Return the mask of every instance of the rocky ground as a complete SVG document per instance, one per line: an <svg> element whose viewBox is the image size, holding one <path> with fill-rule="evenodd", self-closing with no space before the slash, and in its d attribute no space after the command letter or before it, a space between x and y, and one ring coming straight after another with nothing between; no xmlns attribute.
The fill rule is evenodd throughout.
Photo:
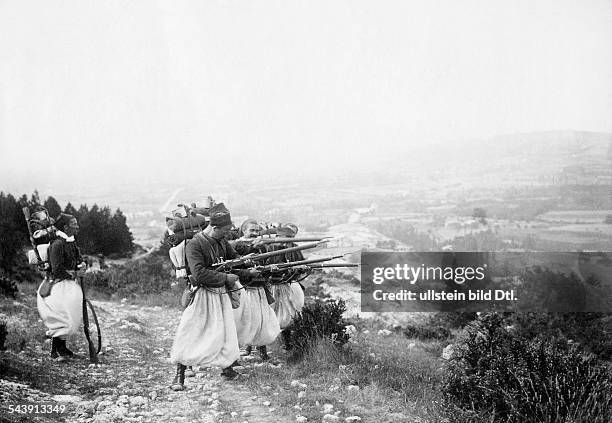
<svg viewBox="0 0 612 423"><path fill-rule="evenodd" d="M181 311L173 307L129 304L127 300L118 301L93 301L102 327L103 346L98 365L90 364L84 337L81 333L68 341L68 345L78 356L65 362L57 362L49 359L50 346L44 335L45 328L36 311L35 286L23 286L16 300L7 299L0 302L0 321L5 320L9 331L6 351L0 351L0 422L62 421L71 422L297 422L346 422L375 421L388 423L398 421L419 422L423 420L413 414L415 406L406 403L400 394L374 382L377 372L360 377L362 387L356 385L355 372L362 372L359 361L336 363L330 367L328 358L335 362L339 358L333 355L320 360L287 364L287 354L275 343L268 349L272 360L263 363L257 354L241 358L240 379L228 381L221 378L219 369L196 368L196 377L186 378L186 391L172 392L169 387L176 367L169 362L169 354ZM372 324L359 329L361 341L351 341L348 346L364 351L352 360L362 360L361 356L372 358L369 349L383 348L389 354L388 345L398 343L396 349L417 347L400 335L392 343L388 338L393 333L386 329L398 323L389 316L365 316ZM347 300L347 316L357 316L359 301L358 287L343 279L335 279L314 289L309 298L329 295ZM31 413L10 413L9 406L21 405L50 404L64 406L64 412L47 415ZM402 411L397 419L388 407Z"/></svg>
<svg viewBox="0 0 612 423"><path fill-rule="evenodd" d="M174 392L168 388L175 369L169 361L169 352L181 312L170 308L137 306L120 303L94 301L103 332L103 349L99 364L90 364L83 345L71 344L79 356L66 362L58 363L51 360L48 354L48 343L35 345L17 354L10 352L0 352L0 356L32 363L33 373L42 366L40 389L9 381L10 377L0 380L1 403L0 420L15 421L45 421L41 415L8 413L8 404L52 403L66 405L65 412L57 415L46 416L47 420L75 422L268 422L296 421L295 414L291 418L279 414L271 404L271 398L255 394L246 387L245 381L254 368L277 368L284 365L283 360L272 351L272 361L264 363L256 356L242 358L244 366L237 369L242 376L234 381L222 380L219 369L196 369L196 377L186 378L186 391Z"/></svg>

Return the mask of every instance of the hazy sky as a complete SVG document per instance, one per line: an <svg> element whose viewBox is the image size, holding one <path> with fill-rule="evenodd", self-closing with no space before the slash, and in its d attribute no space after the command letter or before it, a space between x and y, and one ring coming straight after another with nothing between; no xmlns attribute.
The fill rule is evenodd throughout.
<svg viewBox="0 0 612 423"><path fill-rule="evenodd" d="M364 165L373 156L393 156L399 145L403 151L423 142L445 142L504 133L567 129L612 132L612 0L518 0L276 1L42 1L0 1L0 188L25 185L25 169L64 180L80 177L91 183L138 177L187 173L209 178L209 174L222 172L240 176L261 173L266 166L305 175L332 166L344 170Z"/></svg>

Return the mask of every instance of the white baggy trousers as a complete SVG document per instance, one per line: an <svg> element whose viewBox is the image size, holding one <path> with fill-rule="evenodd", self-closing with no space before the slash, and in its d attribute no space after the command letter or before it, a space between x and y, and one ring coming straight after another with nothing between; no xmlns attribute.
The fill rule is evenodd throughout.
<svg viewBox="0 0 612 423"><path fill-rule="evenodd" d="M264 346L272 343L280 333L280 325L272 307L268 303L263 287L252 288L247 287L244 293L241 294L240 305L234 312L238 341L241 346L253 345L254 346Z"/></svg>
<svg viewBox="0 0 612 423"><path fill-rule="evenodd" d="M276 301L273 305L274 312L275 312L279 322L281 330L283 330L291 325L296 314L301 311L304 305L304 294L299 283L290 283L288 284L283 284L273 285L273 294Z"/></svg>
<svg viewBox="0 0 612 423"><path fill-rule="evenodd" d="M238 359L240 355L231 301L224 288L207 288L201 287L195 294L194 301L183 311L171 351L171 359L172 363L190 366L197 365L211 367L227 367Z"/></svg>
<svg viewBox="0 0 612 423"><path fill-rule="evenodd" d="M74 280L67 279L54 283L50 295L43 299L37 291L37 308L40 316L48 330L46 334L51 337L59 337L63 339L67 336L78 333L82 324L83 318L82 310L83 294L80 285Z"/></svg>

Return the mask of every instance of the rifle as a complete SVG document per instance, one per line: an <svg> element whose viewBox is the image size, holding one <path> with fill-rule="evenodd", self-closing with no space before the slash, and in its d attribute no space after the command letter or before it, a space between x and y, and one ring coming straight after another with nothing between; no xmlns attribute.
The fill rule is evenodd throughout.
<svg viewBox="0 0 612 423"><path fill-rule="evenodd" d="M327 268L331 268L342 267L342 268L347 267L357 267L360 265L358 264L314 264L316 265L308 266L313 269Z"/></svg>
<svg viewBox="0 0 612 423"><path fill-rule="evenodd" d="M82 275L79 275L79 284L81 288L83 297L82 303L83 325L84 333L87 341L90 361L90 363L97 363L98 359L97 355L101 350L101 345L102 341L101 336L101 331L95 310L91 302L86 297L86 292L84 284L84 279ZM83 258L77 245L78 258L79 257ZM78 263L74 273L77 274L79 265ZM93 327L94 331L90 331L90 325ZM92 334L94 338L92 341Z"/></svg>
<svg viewBox="0 0 612 423"><path fill-rule="evenodd" d="M320 241L301 245L299 246L287 248L269 252L256 254L252 253L236 259L215 263L213 266L215 271L228 271L234 268L245 265L253 265L255 261L261 260L291 252L315 248L320 246L327 241Z"/></svg>
<svg viewBox="0 0 612 423"><path fill-rule="evenodd" d="M101 331L95 311L90 301L86 299L83 278L81 275L79 278L83 296L82 308L83 318L83 329L87 341L90 361L90 363L97 363L98 359L97 355L101 349ZM95 329L93 335L90 330L90 316L92 321L92 325ZM92 339L92 334L95 338L96 343Z"/></svg>
<svg viewBox="0 0 612 423"><path fill-rule="evenodd" d="M299 238L277 237L254 237L256 238L241 239L242 242L253 242L257 241L262 244L283 243L308 242L316 242L320 241L327 242L326 240L333 238L331 237L303 237Z"/></svg>
<svg viewBox="0 0 612 423"><path fill-rule="evenodd" d="M282 272L289 269L300 270L307 270L312 268L311 264L315 264L320 263L327 261L344 257L344 255L336 255L338 256L322 257L324 258L302 260L298 261L282 263L266 265L258 266L254 268L262 273L277 273Z"/></svg>
<svg viewBox="0 0 612 423"><path fill-rule="evenodd" d="M324 264L318 264L327 261L344 257L344 255L338 255L323 258L303 260L292 262L260 266L256 266L255 269L260 271L264 275L268 275L271 279L269 280L275 279L274 284L281 284L295 281L296 277L303 275L300 280L302 280L309 275L312 271L316 269L338 267L357 267L359 264L347 264L343 263L339 264L334 264L330 263Z"/></svg>

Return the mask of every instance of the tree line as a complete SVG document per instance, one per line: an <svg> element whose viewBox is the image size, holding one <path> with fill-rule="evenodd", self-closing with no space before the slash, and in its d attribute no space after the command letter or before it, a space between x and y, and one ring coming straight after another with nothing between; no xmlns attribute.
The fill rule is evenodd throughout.
<svg viewBox="0 0 612 423"><path fill-rule="evenodd" d="M18 198L0 191L0 270L10 274L17 267L22 266L25 259L24 248L30 245L27 225L22 211L23 207L29 207L31 211L41 206L45 207L53 219L62 212L73 215L77 218L80 228L76 241L83 254L95 254L123 256L128 255L134 248L133 237L126 222L126 218L119 208L113 213L108 206L101 207L95 204L90 208L86 204L81 205L78 209L69 202L63 209L53 196L48 197L43 201L36 190L30 197L25 194Z"/></svg>

